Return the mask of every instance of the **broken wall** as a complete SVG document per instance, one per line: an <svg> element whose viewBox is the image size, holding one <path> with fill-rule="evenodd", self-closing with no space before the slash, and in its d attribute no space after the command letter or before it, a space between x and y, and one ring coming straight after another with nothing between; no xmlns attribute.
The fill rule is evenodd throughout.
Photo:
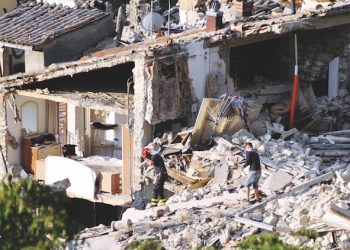
<svg viewBox="0 0 350 250"><path fill-rule="evenodd" d="M350 27L346 26L342 26L338 28L316 31L303 32L298 35L299 43L299 54L300 76L301 83L311 83L314 87L321 86L317 84L323 81L328 82L328 70L329 64L335 57L339 56L343 59L340 64L340 70L344 75L339 77L340 83L340 90L343 89L343 91L339 91L339 95L341 93L345 94L345 88L344 84L347 78L346 73L349 69L349 67L346 61L349 51L346 47L350 44Z"/></svg>
<svg viewBox="0 0 350 250"><path fill-rule="evenodd" d="M78 107L68 102L67 105L67 143L65 144L71 144L78 145L76 149L77 152L82 151L86 152L86 145L81 145L84 143L81 143L85 133L85 110L84 108Z"/></svg>
<svg viewBox="0 0 350 250"><path fill-rule="evenodd" d="M7 114L6 118L7 128L12 135L17 141L19 145L16 150L8 146L7 149L7 161L11 164L21 164L22 156L22 123L20 122L14 123L14 114L9 106L10 105L6 105L6 110ZM47 132L47 104L46 100L34 98L27 97L18 95L15 95L16 99L16 103L18 108L19 114L21 118L21 106L28 102L32 102L36 103L38 108L37 113L38 115L37 122L38 133L42 133ZM0 121L1 123L1 116Z"/></svg>
<svg viewBox="0 0 350 250"><path fill-rule="evenodd" d="M221 54L225 50L218 47L209 48L205 48L205 42L202 40L187 44L186 48L188 52L189 56L188 62L189 66L189 70L193 88L197 99L200 105L201 100L206 97L206 87L208 80L209 74L220 75L227 75L226 69L226 65L225 60Z"/></svg>
<svg viewBox="0 0 350 250"><path fill-rule="evenodd" d="M0 145L2 148L2 152L6 158L7 153L7 149L5 141L6 129L7 129L6 114L6 110L4 105L0 105ZM6 173L5 166L3 160L0 160L0 178L2 178ZM4 94L0 93L0 97L2 101L4 98Z"/></svg>
<svg viewBox="0 0 350 250"><path fill-rule="evenodd" d="M140 161L139 157L141 154L141 150L143 146L147 145L152 138L152 127L149 123L145 121L146 113L146 108L149 104L148 99L148 93L152 85L152 78L149 72L149 63L146 63L145 58L139 57L135 62L135 66L133 70L134 80L135 83L134 88L134 106L133 125L132 129L134 132L134 163L132 171L132 184L133 190L140 190L141 188L140 182L141 176L141 170L139 167Z"/></svg>
<svg viewBox="0 0 350 250"><path fill-rule="evenodd" d="M150 123L154 125L158 123L179 118L185 118L190 114L191 110L192 92L190 84L191 84L188 71L188 59L185 57L174 57L172 55L162 60L155 60L150 68L152 76L152 84L148 94L149 105L147 105L147 111L145 119Z"/></svg>

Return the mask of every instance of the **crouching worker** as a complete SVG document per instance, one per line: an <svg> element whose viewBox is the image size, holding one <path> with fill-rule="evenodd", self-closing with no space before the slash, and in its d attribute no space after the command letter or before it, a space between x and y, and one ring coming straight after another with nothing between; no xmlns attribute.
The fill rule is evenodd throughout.
<svg viewBox="0 0 350 250"><path fill-rule="evenodd" d="M164 184L168 177L163 158L161 157L159 153L161 149L159 145L157 144L153 144L151 148L150 156L147 161L148 165L152 165L154 168L155 174L154 181L154 185L151 202L151 206L164 205L165 205L166 200L164 194Z"/></svg>
<svg viewBox="0 0 350 250"><path fill-rule="evenodd" d="M247 189L247 198L249 202L250 200L250 187L253 186L255 193L255 197L257 202L261 201L260 194L258 188L258 183L261 176L261 171L260 158L258 153L254 150L253 151L253 146L251 142L246 142L245 144L246 156L246 161L244 165L243 164L243 168L250 166L249 171L249 173L246 181L245 186Z"/></svg>

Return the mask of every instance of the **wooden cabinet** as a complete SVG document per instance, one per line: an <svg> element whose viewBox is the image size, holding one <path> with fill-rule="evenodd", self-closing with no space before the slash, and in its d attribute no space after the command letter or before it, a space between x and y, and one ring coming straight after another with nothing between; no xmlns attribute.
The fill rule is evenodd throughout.
<svg viewBox="0 0 350 250"><path fill-rule="evenodd" d="M114 172L100 172L99 179L100 177L100 191L102 191L107 192L111 194L115 194L120 192L120 173Z"/></svg>
<svg viewBox="0 0 350 250"><path fill-rule="evenodd" d="M34 146L36 145L36 140L39 140L40 135L36 135L36 136L25 137L23 140L22 163L24 169L27 173L31 174L35 174L35 169L36 161L40 159L44 159L48 156L59 156L62 154L61 151L61 144L56 142L52 142L49 144L42 144L38 146Z"/></svg>

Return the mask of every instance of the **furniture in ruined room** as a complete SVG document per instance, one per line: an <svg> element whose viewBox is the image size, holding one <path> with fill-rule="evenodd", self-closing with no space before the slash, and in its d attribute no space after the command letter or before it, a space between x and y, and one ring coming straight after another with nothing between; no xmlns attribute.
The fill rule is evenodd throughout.
<svg viewBox="0 0 350 250"><path fill-rule="evenodd" d="M76 160L63 157L51 156L46 158L45 163L45 183L50 183L67 178L70 180L71 184L70 193L77 197L93 199L95 194L101 192L105 192L111 194L116 194L121 192L121 183L122 161L118 159L114 158L99 156L93 156Z"/></svg>
<svg viewBox="0 0 350 250"><path fill-rule="evenodd" d="M106 192L112 194L120 193L120 173L116 172L100 172L99 177L99 185L100 191Z"/></svg>
<svg viewBox="0 0 350 250"><path fill-rule="evenodd" d="M22 165L25 171L30 174L35 174L36 166L36 161L40 159L44 159L48 156L61 156L61 144L54 141L54 136L51 134L35 134L33 135L28 135L23 137L22 144L23 148L22 149Z"/></svg>
<svg viewBox="0 0 350 250"><path fill-rule="evenodd" d="M85 158L78 159L80 160L78 161L91 169L96 173L98 181L98 185L99 191L108 193L112 194L121 193L121 175L123 162L119 159L99 155L95 155Z"/></svg>
<svg viewBox="0 0 350 250"><path fill-rule="evenodd" d="M38 159L40 160L36 160L34 175L35 180L40 180L44 181L45 179L45 159Z"/></svg>
<svg viewBox="0 0 350 250"><path fill-rule="evenodd" d="M93 124L92 122L93 137L92 150L92 154L97 155L109 156L111 157L113 156L114 148L114 142L109 141L105 138L107 138L107 131L110 131L115 129L118 125L114 124L103 124L99 122L94 122Z"/></svg>

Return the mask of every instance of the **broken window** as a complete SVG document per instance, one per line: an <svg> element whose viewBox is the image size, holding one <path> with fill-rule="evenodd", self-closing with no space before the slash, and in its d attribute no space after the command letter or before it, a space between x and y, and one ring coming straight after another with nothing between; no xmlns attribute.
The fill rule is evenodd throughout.
<svg viewBox="0 0 350 250"><path fill-rule="evenodd" d="M155 125L154 132L154 137L162 137L165 132L172 132L176 133L181 131L181 129L187 125L187 120L185 119L177 119L173 120L169 120Z"/></svg>
<svg viewBox="0 0 350 250"><path fill-rule="evenodd" d="M268 81L272 81L276 82L287 81L290 79L290 67L291 63L290 58L290 45L288 37L276 39L248 45L231 48L230 55L230 74L239 88L248 85L255 85L257 80L262 78Z"/></svg>
<svg viewBox="0 0 350 250"><path fill-rule="evenodd" d="M18 49L13 48L11 51L12 55L12 73L14 74L22 72L25 72L25 66L24 57L25 59L24 53L25 55L24 50Z"/></svg>
<svg viewBox="0 0 350 250"><path fill-rule="evenodd" d="M54 79L47 80L42 82L30 85L27 89L44 89L46 88L50 91L61 91L70 92L74 91L85 92L93 92L97 93L104 92L127 93L128 87L128 80L132 78L133 74L134 63L132 62L106 68L104 68L76 74L72 76L66 76ZM130 87L130 93L133 94L134 93L133 84Z"/></svg>

